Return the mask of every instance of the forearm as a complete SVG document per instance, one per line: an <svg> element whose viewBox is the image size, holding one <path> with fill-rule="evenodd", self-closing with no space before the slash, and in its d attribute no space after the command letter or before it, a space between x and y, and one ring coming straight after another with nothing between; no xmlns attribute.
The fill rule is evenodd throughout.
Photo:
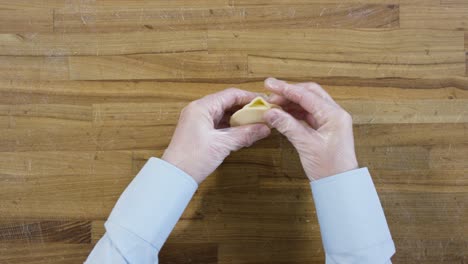
<svg viewBox="0 0 468 264"><path fill-rule="evenodd" d="M159 159L151 158L145 165L126 189L119 199L105 224L106 234L98 244L89 257L88 263L114 263L112 262L104 262L103 256L118 255L128 263L157 263L157 254L185 209L198 186L193 179L182 171L168 163Z"/></svg>
<svg viewBox="0 0 468 264"><path fill-rule="evenodd" d="M367 168L362 168L322 179L311 183L318 218L322 235L323 245L326 253L327 263L364 263L381 264L390 263L390 259L395 250L382 207Z"/></svg>

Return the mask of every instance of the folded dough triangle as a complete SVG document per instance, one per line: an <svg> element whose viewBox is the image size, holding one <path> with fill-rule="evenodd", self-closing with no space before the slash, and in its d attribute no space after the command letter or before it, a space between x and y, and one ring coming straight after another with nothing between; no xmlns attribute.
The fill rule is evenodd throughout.
<svg viewBox="0 0 468 264"><path fill-rule="evenodd" d="M280 108L278 105L271 104L266 101L261 97L255 97L251 102L246 105L241 109L235 112L230 119L230 123L231 127L244 125L256 123L265 123L263 119L263 114L268 110L272 108Z"/></svg>

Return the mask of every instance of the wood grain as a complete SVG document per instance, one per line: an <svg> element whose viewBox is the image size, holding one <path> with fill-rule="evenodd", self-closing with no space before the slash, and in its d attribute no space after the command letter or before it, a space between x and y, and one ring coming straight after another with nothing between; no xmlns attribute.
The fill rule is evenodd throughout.
<svg viewBox="0 0 468 264"><path fill-rule="evenodd" d="M54 104L85 105L107 103L154 103L189 102L207 94L223 90L227 87L235 87L261 93L265 93L263 81L252 81L240 83L224 82L172 82L150 81L51 81L38 81L0 80L0 104ZM468 78L461 77L445 79L389 79L339 78L327 78L317 79L333 97L339 100L371 100L396 101L404 99L424 100L429 99L468 99L468 90L463 87L468 86ZM307 81L307 79L294 80L292 77L287 79L294 81Z"/></svg>
<svg viewBox="0 0 468 264"><path fill-rule="evenodd" d="M363 100L358 103L350 102L338 102L353 116L353 123L357 124L376 123L464 123L468 123L468 100L453 100L449 101L441 100L427 100L415 101L417 100L407 101L401 100L397 102L380 101L376 100L372 101L365 101Z"/></svg>
<svg viewBox="0 0 468 264"><path fill-rule="evenodd" d="M437 6L443 3L447 3L451 2L460 4L465 0L408 0L404 1L396 0L365 0L361 1L349 0L331 0L327 1L321 0L275 0L271 1L263 0L255 0L251 1L247 0L229 0L230 6L248 6L252 5L257 6L280 5L302 4L321 3L346 4L360 3L377 4L391 4L389 5L406 4L424 6Z"/></svg>
<svg viewBox="0 0 468 264"><path fill-rule="evenodd" d="M280 77L286 76L304 78L310 78L326 76L337 77L356 77L360 76L364 78L397 78L401 77L414 78L427 78L436 76L451 75L464 76L466 71L466 64L461 58L461 52L455 61L440 63L435 61L420 64L416 62L414 63L408 60L397 63L388 62L384 63L370 63L348 62L346 57L358 57L358 54L345 56L344 61L323 61L312 59L292 59L277 57L248 56L249 75L253 77L262 78L266 78L270 75L274 75ZM407 56L402 54L393 59L397 61ZM441 59L445 60L445 57Z"/></svg>
<svg viewBox="0 0 468 264"><path fill-rule="evenodd" d="M55 10L54 28L55 32L86 32L139 31L164 31L205 29L242 29L275 28L308 28L312 27L323 28L377 28L398 27L399 14L398 5L348 4L327 4L299 5L291 5L286 8L282 6L262 6L207 8L146 9L123 9L119 6L98 10L94 9L80 10L67 8Z"/></svg>
<svg viewBox="0 0 468 264"><path fill-rule="evenodd" d="M54 33L46 33L0 34L0 39L3 43L0 47L0 55L58 56L109 55L119 55L149 53L167 53L206 50L206 33L202 31L186 31L176 35L166 32L136 32L114 33L75 33L66 35Z"/></svg>
<svg viewBox="0 0 468 264"><path fill-rule="evenodd" d="M21 56L0 56L0 78L5 79L34 80L69 80L68 62L68 58L64 57L43 57Z"/></svg>
<svg viewBox="0 0 468 264"><path fill-rule="evenodd" d="M264 51L300 53L363 53L402 52L415 52L428 50L430 52L462 51L464 43L464 36L463 32L436 30L413 30L409 29L393 30L389 29L383 30L329 29L307 29L303 30L263 30L241 31L221 31L213 30L208 32L208 43L210 51L244 51L250 54L263 54L254 52Z"/></svg>
<svg viewBox="0 0 468 264"><path fill-rule="evenodd" d="M464 30L468 29L468 6L464 7L429 6L425 7L417 6L402 6L400 13L400 24L401 28L422 28L445 29L453 29ZM443 23L439 22L443 21Z"/></svg>
<svg viewBox="0 0 468 264"><path fill-rule="evenodd" d="M376 31L370 30L361 30L357 31L337 29L336 30L280 31L276 30L238 31L234 32L220 31L208 31L208 50L213 51L234 51L248 54L249 75L255 77L267 77L271 75L283 77L309 77L338 76L372 78L387 78L400 77L419 78L450 75L465 76L466 66L463 54L464 37L462 32L431 31L395 30ZM337 43L334 45L327 45L327 43Z"/></svg>
<svg viewBox="0 0 468 264"><path fill-rule="evenodd" d="M322 0L295 0L291 1L285 0L274 0L270 1L266 0L229 0L229 4L232 6L236 6L257 5L263 6L272 5L283 5L300 4L321 3L325 2ZM362 2L366 3L389 4L399 4L400 0L367 0ZM325 1L328 3L341 4L356 3L356 1L350 0L338 1L340 0L333 0L329 1ZM413 1L421 1L419 0L410 0Z"/></svg>
<svg viewBox="0 0 468 264"><path fill-rule="evenodd" d="M165 1L128 0L111 0L89 1L74 1L52 0L42 0L38 1L20 0L15 1L1 0L0 5L1 9L21 10L51 8L61 9L64 8L75 10L79 9L86 10L115 8L113 7L118 6L122 9L120 10L135 9L155 8L174 7L209 7L226 6L229 2L226 0L177 0L169 2Z"/></svg>
<svg viewBox="0 0 468 264"><path fill-rule="evenodd" d="M153 54L118 56L89 56L69 57L70 80L100 80L145 79L186 79L184 78L195 79L232 78L247 76L247 60L246 56L236 55L197 53Z"/></svg>
<svg viewBox="0 0 468 264"><path fill-rule="evenodd" d="M82 263L105 231L104 224L118 197L150 157L160 157L169 144L182 108L192 100L232 87L265 94L263 79L269 76L281 77L290 82L318 82L353 116L355 144L360 166L369 168L384 208L397 250L392 263L466 263L468 254L468 180L467 176L468 136L468 57L467 4L465 0L267 0L101 0L97 1L53 0L0 0L0 263ZM199 188L159 254L160 263L274 263L325 263L319 227L308 181L305 176L296 150L281 133L274 131L269 137L230 155Z"/></svg>
<svg viewBox="0 0 468 264"><path fill-rule="evenodd" d="M467 6L467 5L466 1L462 0L441 0L440 3L441 5L446 6Z"/></svg>
<svg viewBox="0 0 468 264"><path fill-rule="evenodd" d="M54 24L53 11L54 10L50 9L16 10L5 10L0 8L0 33L12 33L14 34L26 32L53 32L54 29L53 22Z"/></svg>
<svg viewBox="0 0 468 264"><path fill-rule="evenodd" d="M39 243L60 243L78 244L82 243L86 244L91 242L91 221L27 221L19 222L13 221L11 222L1 222L0 227L1 232L0 241L4 243L6 242Z"/></svg>
<svg viewBox="0 0 468 264"><path fill-rule="evenodd" d="M24 247L24 244L13 243L9 244L1 244L0 249L0 261L7 263L30 263L37 264L56 263L60 264L73 263L79 263L84 262L88 253L93 247L89 244L73 244L51 243L34 243Z"/></svg>

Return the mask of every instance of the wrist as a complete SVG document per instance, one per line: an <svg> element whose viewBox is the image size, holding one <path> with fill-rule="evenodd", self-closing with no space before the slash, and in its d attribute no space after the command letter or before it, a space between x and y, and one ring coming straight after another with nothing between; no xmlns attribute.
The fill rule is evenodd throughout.
<svg viewBox="0 0 468 264"><path fill-rule="evenodd" d="M358 169L359 168L358 163L356 157L350 157L352 158L345 159L338 161L333 164L329 164L329 166L321 166L321 167L307 173L307 175L310 181L315 181L333 176L354 170Z"/></svg>
<svg viewBox="0 0 468 264"><path fill-rule="evenodd" d="M161 158L163 160L167 162L181 170L196 181L198 185L199 184L205 179L196 174L195 171L190 163L189 159L181 157L180 155L174 154L170 150L166 149L166 150Z"/></svg>

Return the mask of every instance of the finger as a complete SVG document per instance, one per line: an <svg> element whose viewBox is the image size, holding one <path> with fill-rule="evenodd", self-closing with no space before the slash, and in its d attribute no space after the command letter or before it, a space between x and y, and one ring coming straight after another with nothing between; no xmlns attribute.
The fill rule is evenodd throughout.
<svg viewBox="0 0 468 264"><path fill-rule="evenodd" d="M214 128L217 129L225 128L230 127L230 120L232 116L234 113L242 108L242 106L235 106L225 111L223 115L217 123L214 123Z"/></svg>
<svg viewBox="0 0 468 264"><path fill-rule="evenodd" d="M295 103L290 101L283 96L275 94L271 94L268 99L269 102L273 104L275 104L281 106L282 109L291 114L293 112L302 112L307 113L301 106Z"/></svg>
<svg viewBox="0 0 468 264"><path fill-rule="evenodd" d="M221 119L225 111L237 105L244 105L248 103L252 100L257 96L255 93L235 88L229 88L222 91L212 94L206 96L198 100L198 103L203 107L207 107L208 110L213 119L215 124Z"/></svg>
<svg viewBox="0 0 468 264"><path fill-rule="evenodd" d="M293 102L298 104L302 107L308 112L313 115L314 119L317 121L318 125L324 124L335 111L336 106L320 96L312 92L306 88L302 86L295 85L291 85L283 81L277 80L273 78L269 78L265 80L265 87L271 91L275 93L283 96L287 99Z"/></svg>
<svg viewBox="0 0 468 264"><path fill-rule="evenodd" d="M294 85L301 86L315 93L323 98L331 101L335 103L335 102L331 96L318 84L313 82L307 82L305 83L288 84L290 85ZM276 94L271 94L268 99L269 102L280 105L285 104L289 101L288 100L280 95Z"/></svg>
<svg viewBox="0 0 468 264"><path fill-rule="evenodd" d="M281 106L284 111L292 115L293 117L297 119L306 121L308 125L315 129L319 129L317 122L310 113L309 113L305 110L299 105L290 101L284 97L280 95L275 94L271 94L269 98L270 102L273 101L277 104Z"/></svg>
<svg viewBox="0 0 468 264"><path fill-rule="evenodd" d="M230 126L229 123L231 115L230 114L226 114L222 116L222 117L217 124L216 123L214 129L221 129L226 128Z"/></svg>
<svg viewBox="0 0 468 264"><path fill-rule="evenodd" d="M310 114L306 111L300 106L294 103L291 103L282 107L282 110L292 115L297 119L303 120L307 114L308 115Z"/></svg>
<svg viewBox="0 0 468 264"><path fill-rule="evenodd" d="M333 101L333 99L319 84L312 82L307 82L305 83L296 83L295 85L301 86L315 93L325 99L327 99Z"/></svg>
<svg viewBox="0 0 468 264"><path fill-rule="evenodd" d="M287 99L283 96L276 94L271 94L267 100L269 102L273 104L281 106L282 109L285 110L290 109L299 110L301 109L305 111L301 106Z"/></svg>
<svg viewBox="0 0 468 264"><path fill-rule="evenodd" d="M268 102L274 104L282 106L287 104L291 102L284 97L280 95L276 94L273 93L272 95L271 93L267 99Z"/></svg>
<svg viewBox="0 0 468 264"><path fill-rule="evenodd" d="M221 132L226 136L225 141L226 145L227 143L231 151L236 151L244 147L248 147L257 141L266 137L271 133L271 129L267 125L263 124L252 124L250 125L246 125L228 128L217 131Z"/></svg>
<svg viewBox="0 0 468 264"><path fill-rule="evenodd" d="M306 121L307 124L316 130L320 127L319 126L313 115L308 112L305 110L299 105L291 102L285 106L281 108L286 112L290 114L295 118L297 119Z"/></svg>
<svg viewBox="0 0 468 264"><path fill-rule="evenodd" d="M305 135L309 132L307 128L300 121L296 119L291 115L286 112L279 109L272 109L267 111L264 115L265 121L272 127L277 129L280 133L284 135L294 144L300 138Z"/></svg>
<svg viewBox="0 0 468 264"><path fill-rule="evenodd" d="M309 114L305 115L304 122L305 120L307 124L315 130L318 130L320 127L319 123L317 121L313 116L312 114L308 113Z"/></svg>
<svg viewBox="0 0 468 264"><path fill-rule="evenodd" d="M289 111L284 111L286 112L293 116L295 119L302 120L306 120L306 119L309 114L307 112L303 111L300 111L293 110Z"/></svg>
<svg viewBox="0 0 468 264"><path fill-rule="evenodd" d="M289 102L289 103L283 106L282 105L282 109L286 111L286 112L295 111L299 111L308 112L306 111L299 105L295 103L291 102Z"/></svg>
<svg viewBox="0 0 468 264"><path fill-rule="evenodd" d="M306 82L308 83L299 83L295 84L303 87L320 96L324 99L331 103L337 107L340 107L327 91L320 86L319 84L311 82Z"/></svg>
<svg viewBox="0 0 468 264"><path fill-rule="evenodd" d="M283 108L283 110L291 115L296 119L305 121L309 126L316 130L320 127L317 122L311 114L301 108L301 107L296 105L296 106L285 108Z"/></svg>

